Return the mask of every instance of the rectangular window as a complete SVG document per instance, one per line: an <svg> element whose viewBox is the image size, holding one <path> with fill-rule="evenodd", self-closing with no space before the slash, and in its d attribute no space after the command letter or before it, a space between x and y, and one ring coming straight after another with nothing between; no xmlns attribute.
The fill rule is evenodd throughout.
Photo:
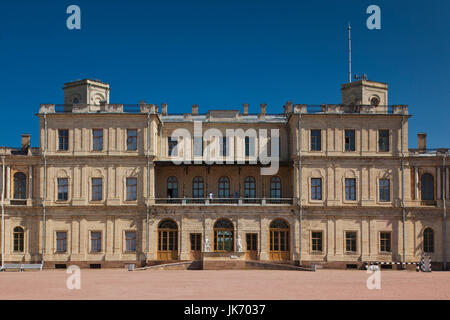
<svg viewBox="0 0 450 320"><path fill-rule="evenodd" d="M389 202L390 200L390 180L388 179L380 179L379 182L379 193L380 201L383 202Z"/></svg>
<svg viewBox="0 0 450 320"><path fill-rule="evenodd" d="M312 242L311 243L312 247L312 251L318 252L322 252L323 246L322 248L323 238L323 233L321 232L312 232L312 236L311 238Z"/></svg>
<svg viewBox="0 0 450 320"><path fill-rule="evenodd" d="M357 250L357 232L352 231L348 231L345 233L346 245L346 252L356 252Z"/></svg>
<svg viewBox="0 0 450 320"><path fill-rule="evenodd" d="M58 201L67 201L68 199L68 178L59 178L57 179L58 185Z"/></svg>
<svg viewBox="0 0 450 320"><path fill-rule="evenodd" d="M130 151L136 151L137 149L137 130L135 129L128 129L127 132L127 150Z"/></svg>
<svg viewBox="0 0 450 320"><path fill-rule="evenodd" d="M345 151L355 151L355 130L345 130Z"/></svg>
<svg viewBox="0 0 450 320"><path fill-rule="evenodd" d="M178 140L174 138L170 137L168 137L168 156L171 157L175 157L178 155L177 148Z"/></svg>
<svg viewBox="0 0 450 320"><path fill-rule="evenodd" d="M389 142L390 135L389 130L379 130L379 151L382 152L389 152L390 150L390 140Z"/></svg>
<svg viewBox="0 0 450 320"><path fill-rule="evenodd" d="M126 196L127 201L135 201L137 198L137 179L135 178L128 178L127 177L126 182L127 198Z"/></svg>
<svg viewBox="0 0 450 320"><path fill-rule="evenodd" d="M91 252L101 252L102 250L102 245L101 232L91 232Z"/></svg>
<svg viewBox="0 0 450 320"><path fill-rule="evenodd" d="M60 253L68 252L67 251L67 232L56 232L56 251Z"/></svg>
<svg viewBox="0 0 450 320"><path fill-rule="evenodd" d="M199 233L191 233L190 236L190 245L191 251L201 251L201 234Z"/></svg>
<svg viewBox="0 0 450 320"><path fill-rule="evenodd" d="M194 146L194 156L197 157L203 157L203 137L201 136L194 136L193 140Z"/></svg>
<svg viewBox="0 0 450 320"><path fill-rule="evenodd" d="M92 200L95 201L101 201L102 199L102 178L92 178Z"/></svg>
<svg viewBox="0 0 450 320"><path fill-rule="evenodd" d="M383 252L391 252L391 232L380 232L380 251Z"/></svg>
<svg viewBox="0 0 450 320"><path fill-rule="evenodd" d="M245 139L245 156L247 157L251 156L255 156L255 137L250 137L246 136Z"/></svg>
<svg viewBox="0 0 450 320"><path fill-rule="evenodd" d="M135 252L136 250L136 232L132 231L128 231L126 232L125 233L126 247L126 251L129 252Z"/></svg>
<svg viewBox="0 0 450 320"><path fill-rule="evenodd" d="M58 145L58 149L62 151L66 151L68 150L69 142L69 131L66 129L62 129L58 130L58 139L59 143Z"/></svg>
<svg viewBox="0 0 450 320"><path fill-rule="evenodd" d="M99 151L103 150L103 130L101 129L93 129L93 150L95 151Z"/></svg>
<svg viewBox="0 0 450 320"><path fill-rule="evenodd" d="M246 236L246 245L247 251L257 251L257 234L255 233L247 233Z"/></svg>
<svg viewBox="0 0 450 320"><path fill-rule="evenodd" d="M311 151L321 151L321 130L317 130L311 130Z"/></svg>
<svg viewBox="0 0 450 320"><path fill-rule="evenodd" d="M356 199L356 179L352 178L346 178L345 181L345 200L355 201Z"/></svg>
<svg viewBox="0 0 450 320"><path fill-rule="evenodd" d="M222 137L220 141L220 153L223 157L227 157L229 154L228 152L227 137Z"/></svg>
<svg viewBox="0 0 450 320"><path fill-rule="evenodd" d="M320 178L311 178L311 199L314 200L322 200L322 179Z"/></svg>

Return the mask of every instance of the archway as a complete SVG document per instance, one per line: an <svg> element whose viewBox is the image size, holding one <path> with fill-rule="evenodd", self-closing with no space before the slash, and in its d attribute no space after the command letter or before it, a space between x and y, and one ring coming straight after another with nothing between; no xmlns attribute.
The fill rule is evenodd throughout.
<svg viewBox="0 0 450 320"><path fill-rule="evenodd" d="M230 220L226 219L218 219L214 225L214 252L234 252L234 225Z"/></svg>
<svg viewBox="0 0 450 320"><path fill-rule="evenodd" d="M282 261L289 260L290 258L289 239L290 241L289 232L289 224L284 220L280 219L276 219L270 223L270 229L269 257L271 260Z"/></svg>
<svg viewBox="0 0 450 320"><path fill-rule="evenodd" d="M178 260L178 227L175 221L171 220L163 220L158 227L158 245L157 260Z"/></svg>

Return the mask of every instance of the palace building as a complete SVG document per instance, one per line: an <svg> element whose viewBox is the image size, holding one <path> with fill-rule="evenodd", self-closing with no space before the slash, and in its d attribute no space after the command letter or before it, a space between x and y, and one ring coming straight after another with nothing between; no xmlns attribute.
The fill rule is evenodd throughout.
<svg viewBox="0 0 450 320"><path fill-rule="evenodd" d="M138 105L110 104L110 85L99 81L82 80L64 84L64 104L42 104L37 115L40 122L39 148L31 148L30 135L22 135L22 148L0 147L1 166L2 224L1 229L2 263L44 263L45 269L73 265L92 268L121 267L131 263L141 266L175 262L187 267L208 269L264 267L286 264L308 266L313 264L328 268L362 268L365 262L417 262L425 255L430 255L434 268L445 268L450 249L445 206L449 196L449 166L445 163L448 149L426 149L426 134L419 133L418 148L408 149L408 123L411 116L406 105L388 105L388 84L363 79L342 85L342 104L314 106L287 102L279 114L268 114L263 103L258 114L250 114L246 103L241 110L211 110L201 114L197 105L193 105L191 113L171 114L166 103L159 106L142 102ZM207 158L208 149L214 159L226 159L211 163ZM271 162L264 162L260 154L267 154Z"/></svg>

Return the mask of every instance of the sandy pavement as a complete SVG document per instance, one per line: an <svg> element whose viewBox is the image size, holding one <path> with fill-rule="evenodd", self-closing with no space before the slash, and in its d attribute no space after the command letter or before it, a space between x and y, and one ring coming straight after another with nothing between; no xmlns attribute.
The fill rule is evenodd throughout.
<svg viewBox="0 0 450 320"><path fill-rule="evenodd" d="M450 299L450 272L419 273L412 271L381 271L381 289L369 290L365 284L369 276L366 271L352 270L319 270L315 272L259 270L185 271L146 270L130 272L124 269L105 269L99 270L81 269L81 290L69 290L66 285L67 278L71 275L62 270L53 270L18 272L0 272L0 299L121 299L201 300L210 299L226 300L301 299L434 299Z"/></svg>

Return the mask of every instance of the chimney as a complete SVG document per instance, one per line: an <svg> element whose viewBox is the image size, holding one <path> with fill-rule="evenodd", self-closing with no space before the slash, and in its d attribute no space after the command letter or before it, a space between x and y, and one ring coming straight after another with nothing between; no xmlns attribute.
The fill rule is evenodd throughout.
<svg viewBox="0 0 450 320"><path fill-rule="evenodd" d="M163 116L167 115L167 105L166 103L162 103L161 106L162 112L161 110Z"/></svg>
<svg viewBox="0 0 450 320"><path fill-rule="evenodd" d="M284 110L285 114L292 113L292 107L293 103L290 101L288 101L284 107Z"/></svg>
<svg viewBox="0 0 450 320"><path fill-rule="evenodd" d="M198 106L199 105L196 104L192 105L192 115L198 115Z"/></svg>
<svg viewBox="0 0 450 320"><path fill-rule="evenodd" d="M244 115L248 115L248 110L249 104L245 103L244 105L243 103L243 113Z"/></svg>
<svg viewBox="0 0 450 320"><path fill-rule="evenodd" d="M262 104L260 105L261 109L261 114L264 115L266 114L266 108L267 104Z"/></svg>
<svg viewBox="0 0 450 320"><path fill-rule="evenodd" d="M426 140L427 134L425 133L418 133L418 149L420 153L425 153L426 151Z"/></svg>
<svg viewBox="0 0 450 320"><path fill-rule="evenodd" d="M26 150L30 147L31 137L29 134L22 134L22 150Z"/></svg>

